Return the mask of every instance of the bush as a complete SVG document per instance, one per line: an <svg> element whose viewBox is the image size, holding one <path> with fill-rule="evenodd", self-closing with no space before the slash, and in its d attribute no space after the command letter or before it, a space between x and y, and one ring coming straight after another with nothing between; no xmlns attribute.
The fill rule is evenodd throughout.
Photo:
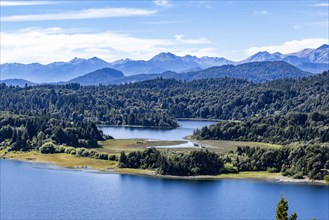
<svg viewBox="0 0 329 220"><path fill-rule="evenodd" d="M108 160L108 154L104 153L95 153L94 157L95 159Z"/></svg>
<svg viewBox="0 0 329 220"><path fill-rule="evenodd" d="M268 169L267 167L267 172L272 173L278 172L277 168L273 167L269 167Z"/></svg>
<svg viewBox="0 0 329 220"><path fill-rule="evenodd" d="M44 144L40 147L40 152L44 154L51 154L56 153L57 147L54 143L50 142L48 142Z"/></svg>
<svg viewBox="0 0 329 220"><path fill-rule="evenodd" d="M108 159L112 161L116 161L117 159L115 155L110 155L109 154Z"/></svg>
<svg viewBox="0 0 329 220"><path fill-rule="evenodd" d="M303 178L303 173L301 172L299 172L293 175L293 179L303 179L304 177Z"/></svg>
<svg viewBox="0 0 329 220"><path fill-rule="evenodd" d="M224 173L237 173L239 172L237 166L236 168L233 164L229 163L225 163L224 166L223 174Z"/></svg>
<svg viewBox="0 0 329 220"><path fill-rule="evenodd" d="M73 150L75 152L75 148L73 147L65 147L64 153L68 154L72 154ZM74 154L75 154L76 153L74 153Z"/></svg>
<svg viewBox="0 0 329 220"><path fill-rule="evenodd" d="M289 169L285 169L282 174L284 175L282 176L293 176L295 174L290 167Z"/></svg>
<svg viewBox="0 0 329 220"><path fill-rule="evenodd" d="M325 175L324 178L325 181L328 185L329 183L329 175Z"/></svg>
<svg viewBox="0 0 329 220"><path fill-rule="evenodd" d="M54 153L65 153L66 147L61 145L62 146L57 146L56 148L56 152Z"/></svg>

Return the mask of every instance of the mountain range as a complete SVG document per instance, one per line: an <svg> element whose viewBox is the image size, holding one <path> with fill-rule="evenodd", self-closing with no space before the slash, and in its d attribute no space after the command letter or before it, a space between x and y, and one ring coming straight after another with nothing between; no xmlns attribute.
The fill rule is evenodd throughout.
<svg viewBox="0 0 329 220"><path fill-rule="evenodd" d="M217 66L195 71L180 73L169 71L164 72L160 74L141 74L129 76L124 76L122 72L111 68L103 68L68 81L68 83L78 83L82 85L97 85L101 84L105 85L112 84L121 84L134 82L154 79L159 77L164 78L173 78L178 80L189 81L207 78L224 78L226 77L244 79L254 82L259 83L271 80L287 78L297 78L312 75L312 73L303 71L294 66L283 61L264 61L262 62L251 62L234 66L235 65L229 65Z"/></svg>
<svg viewBox="0 0 329 220"><path fill-rule="evenodd" d="M83 78L77 78L97 70L105 68L111 68L120 72L126 76L125 80L132 81L139 81L140 77L149 78L162 73L163 77L169 74L180 75L175 78L184 78L190 75L191 79L197 75L195 72L210 72L209 67L215 67L211 70L217 70L216 67L222 67L221 74L226 68L228 72L221 75L232 75L234 67L243 64L255 62L270 61L284 61L299 68L304 71L315 73L319 73L329 69L329 45L325 44L315 49L305 49L296 53L287 54L275 53L270 53L266 51L256 53L247 59L237 62L231 61L224 58L212 57L203 57L199 58L195 56L188 55L184 56L177 56L171 53L161 53L146 61L142 60L135 60L127 59L119 60L109 63L96 57L88 59L75 58L68 62L56 62L45 65L37 63L28 64L12 63L1 64L1 79L14 79L12 78L22 79L38 83L46 83L63 81L63 82L71 80L73 82L77 80L83 81ZM123 78L116 75L111 81L117 78ZM92 82L88 79L87 84Z"/></svg>

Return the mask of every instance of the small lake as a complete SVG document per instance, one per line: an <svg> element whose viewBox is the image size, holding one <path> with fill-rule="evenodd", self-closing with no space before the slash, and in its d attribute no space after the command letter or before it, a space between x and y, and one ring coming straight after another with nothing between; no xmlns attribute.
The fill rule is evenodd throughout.
<svg viewBox="0 0 329 220"><path fill-rule="evenodd" d="M114 174L97 173L64 169L48 165L15 161L0 159L1 200L0 213L1 219L275 219L275 209L281 195L284 195L289 202L289 212L296 211L299 219L310 219L314 217L318 220L329 218L329 186L305 185L242 180L193 181L183 180L169 180L138 176Z"/></svg>
<svg viewBox="0 0 329 220"><path fill-rule="evenodd" d="M190 120L179 120L180 127L173 129L162 129L142 127L137 127L115 126L98 126L104 133L112 136L116 139L133 139L140 138L145 139L168 140L183 140L187 136L192 135L195 129L210 125L216 123L215 121L202 121L198 120L194 121Z"/></svg>

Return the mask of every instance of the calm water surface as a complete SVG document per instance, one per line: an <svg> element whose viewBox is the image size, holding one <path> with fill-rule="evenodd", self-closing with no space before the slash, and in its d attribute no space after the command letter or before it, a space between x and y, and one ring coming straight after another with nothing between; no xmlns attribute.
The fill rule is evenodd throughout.
<svg viewBox="0 0 329 220"><path fill-rule="evenodd" d="M193 134L193 131L196 129L211 125L217 122L211 121L197 121L179 120L180 127L173 129L166 129L146 128L115 126L101 126L99 127L104 133L112 136L116 139L123 139L138 138L146 139L169 140L181 140L185 137Z"/></svg>
<svg viewBox="0 0 329 220"><path fill-rule="evenodd" d="M282 194L289 200L289 210L298 212L299 219L329 219L328 213L329 187L323 186L288 184L257 181L235 180L201 181L168 180L128 175L96 173L63 169L46 165L6 160L1 159L1 219L133 219L175 219L179 218L190 219L274 219L276 205Z"/></svg>

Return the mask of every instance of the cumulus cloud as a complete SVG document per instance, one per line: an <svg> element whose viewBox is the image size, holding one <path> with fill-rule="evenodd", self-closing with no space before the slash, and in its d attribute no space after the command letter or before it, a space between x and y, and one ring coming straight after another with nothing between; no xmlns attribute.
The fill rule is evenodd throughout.
<svg viewBox="0 0 329 220"><path fill-rule="evenodd" d="M49 28L43 29L29 28L11 32L0 32L1 42L1 63L12 62L31 63L33 62L48 63L56 61L69 61L74 57L89 58L95 56L99 57L108 61L112 61L123 58L142 59L149 59L158 53L165 51L170 51L179 55L191 54L199 56L208 55L214 55L214 48L208 47L204 49L203 45L211 42L205 38L193 39L186 39L182 36L167 39L141 38L117 32L105 32L93 33L89 32L79 33L75 33L71 30L67 30L60 28Z"/></svg>
<svg viewBox="0 0 329 220"><path fill-rule="evenodd" d="M183 36L185 35L175 35L175 39L180 42L187 44L207 44L211 43L207 38L203 37L204 38L194 39L187 39Z"/></svg>
<svg viewBox="0 0 329 220"><path fill-rule="evenodd" d="M309 38L311 39L306 39L289 41L279 45L275 45L259 47L252 47L247 49L246 52L248 55L252 55L260 51L267 51L271 53L278 52L285 54L292 53L302 50L306 48L316 48L322 45L323 44L328 44L329 39L323 38Z"/></svg>
<svg viewBox="0 0 329 220"><path fill-rule="evenodd" d="M66 20L89 19L105 18L118 17L142 16L144 16L153 14L157 12L156 10L151 10L132 8L93 8L84 10L76 11L72 11L59 13L41 14L19 15L9 16L0 18L2 22L15 22L34 21L38 21L61 20Z"/></svg>

